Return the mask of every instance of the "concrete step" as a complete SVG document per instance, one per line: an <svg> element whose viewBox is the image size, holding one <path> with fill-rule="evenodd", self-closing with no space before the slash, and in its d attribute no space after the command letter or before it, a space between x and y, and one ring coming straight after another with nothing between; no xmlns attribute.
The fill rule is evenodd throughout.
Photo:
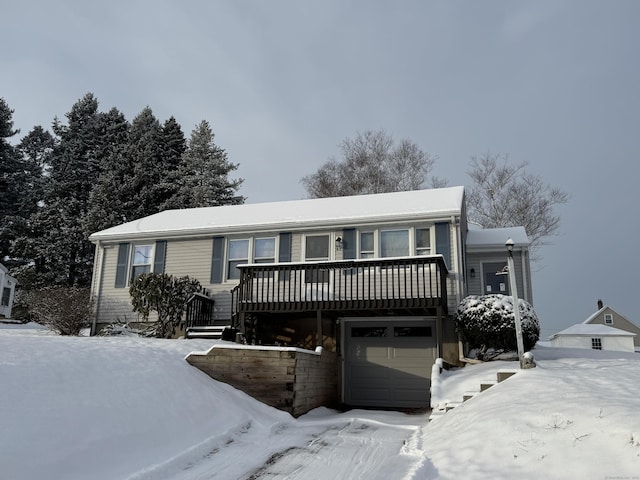
<svg viewBox="0 0 640 480"><path fill-rule="evenodd" d="M228 325L224 325L222 326L205 326L191 327L187 329L186 334L187 339L193 338L206 339L222 339L222 334L225 329L231 327Z"/></svg>

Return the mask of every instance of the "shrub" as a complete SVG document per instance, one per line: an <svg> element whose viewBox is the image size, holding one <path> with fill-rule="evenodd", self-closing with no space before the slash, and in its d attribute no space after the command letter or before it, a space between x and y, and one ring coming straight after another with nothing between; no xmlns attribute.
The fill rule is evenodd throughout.
<svg viewBox="0 0 640 480"><path fill-rule="evenodd" d="M505 352L517 351L517 344L513 305L513 297L502 295L491 295L477 296L473 295L467 297L458 305L455 318L456 328L463 341L467 343L470 349L479 351L476 356L483 361ZM521 321L523 341L525 351L532 349L539 338L540 330L538 320L532 306L526 301L519 299L519 308Z"/></svg>
<svg viewBox="0 0 640 480"><path fill-rule="evenodd" d="M175 334L176 327L182 319L186 306L187 301L191 295L201 289L200 281L186 277L176 277L166 274L147 273L138 275L132 282L129 291L134 312L140 313L144 321L148 321L150 313L156 311L157 319L154 324L153 333L155 337L168 338Z"/></svg>
<svg viewBox="0 0 640 480"><path fill-rule="evenodd" d="M61 335L78 335L81 330L89 326L93 310L89 289L74 287L47 287L36 290L29 291L27 301L30 314L35 321L47 326Z"/></svg>

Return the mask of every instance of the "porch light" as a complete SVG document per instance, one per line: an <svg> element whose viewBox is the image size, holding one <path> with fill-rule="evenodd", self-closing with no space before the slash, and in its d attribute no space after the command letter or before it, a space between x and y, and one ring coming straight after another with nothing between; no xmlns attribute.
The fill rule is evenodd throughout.
<svg viewBox="0 0 640 480"><path fill-rule="evenodd" d="M337 251L339 251L343 249L343 240L341 236L337 236L335 240L335 246Z"/></svg>
<svg viewBox="0 0 640 480"><path fill-rule="evenodd" d="M476 273L474 268L471 268L470 271L470 276L471 278L475 278Z"/></svg>

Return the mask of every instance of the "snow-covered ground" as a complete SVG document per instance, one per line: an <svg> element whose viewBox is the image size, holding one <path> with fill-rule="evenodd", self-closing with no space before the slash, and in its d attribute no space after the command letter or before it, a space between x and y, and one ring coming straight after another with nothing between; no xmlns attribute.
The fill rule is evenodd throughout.
<svg viewBox="0 0 640 480"><path fill-rule="evenodd" d="M186 353L209 349L211 340L161 340L130 338L69 338L52 335L35 325L0 325L0 480L46 479L164 479L185 480L208 479L435 479L640 478L640 355L539 347L534 351L539 367L524 371L493 387L428 424L428 413L407 414L395 412L354 410L340 413L321 407L297 419L262 404L227 385L214 381L184 361ZM442 374L437 401L460 401L463 392L477 390L481 381L494 379L496 369L517 366L512 362L482 364Z"/></svg>

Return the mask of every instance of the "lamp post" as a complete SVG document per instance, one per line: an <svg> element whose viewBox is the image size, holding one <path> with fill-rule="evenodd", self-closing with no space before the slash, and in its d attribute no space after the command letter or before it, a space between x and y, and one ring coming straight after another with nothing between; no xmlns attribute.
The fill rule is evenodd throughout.
<svg viewBox="0 0 640 480"><path fill-rule="evenodd" d="M514 316L517 344L518 356L521 370L524 366L524 349L519 304L516 281L513 255L514 241L509 237L505 244L508 254L507 260L508 262L508 274L513 301Z"/></svg>

